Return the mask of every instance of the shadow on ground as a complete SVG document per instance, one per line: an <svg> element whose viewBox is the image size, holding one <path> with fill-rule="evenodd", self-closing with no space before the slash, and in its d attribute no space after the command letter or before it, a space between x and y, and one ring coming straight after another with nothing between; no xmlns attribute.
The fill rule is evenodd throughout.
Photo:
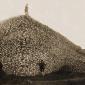
<svg viewBox="0 0 85 85"><path fill-rule="evenodd" d="M85 85L85 74L83 73L74 73L70 71L71 70L68 68L67 67L66 65L65 67L60 70L57 72L53 72L44 76L40 75L34 76L36 77L26 76L24 77L12 75L7 75L2 69L0 72L0 85ZM69 69L70 70L66 70L67 69ZM64 72L64 68L65 70Z"/></svg>
<svg viewBox="0 0 85 85"><path fill-rule="evenodd" d="M77 73L67 72L57 71L59 72L54 72L50 74L44 76L40 75L38 75L34 77L30 77L26 76L24 77L12 75L8 75L6 74L2 71L0 73L0 85L85 85L85 74L81 73Z"/></svg>

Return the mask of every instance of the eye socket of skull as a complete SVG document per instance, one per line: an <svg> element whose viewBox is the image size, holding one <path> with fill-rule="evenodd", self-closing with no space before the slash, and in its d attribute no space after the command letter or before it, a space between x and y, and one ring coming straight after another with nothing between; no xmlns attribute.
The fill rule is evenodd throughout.
<svg viewBox="0 0 85 85"><path fill-rule="evenodd" d="M0 70L2 70L3 65L0 61Z"/></svg>

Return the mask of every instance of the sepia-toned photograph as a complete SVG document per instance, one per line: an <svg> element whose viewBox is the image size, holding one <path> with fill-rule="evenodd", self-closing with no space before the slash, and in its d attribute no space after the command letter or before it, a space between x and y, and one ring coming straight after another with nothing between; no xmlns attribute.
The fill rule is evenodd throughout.
<svg viewBox="0 0 85 85"><path fill-rule="evenodd" d="M85 85L85 1L83 0L0 0L0 85Z"/></svg>

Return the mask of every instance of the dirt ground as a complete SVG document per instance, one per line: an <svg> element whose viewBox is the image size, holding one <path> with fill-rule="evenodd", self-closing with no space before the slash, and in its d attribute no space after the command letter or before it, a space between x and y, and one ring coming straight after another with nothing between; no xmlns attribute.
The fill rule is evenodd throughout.
<svg viewBox="0 0 85 85"><path fill-rule="evenodd" d="M85 74L81 73L77 73L67 72L54 72L50 74L44 76L40 75L34 77L30 77L26 76L24 77L12 75L8 75L3 72L0 74L0 85L85 85Z"/></svg>

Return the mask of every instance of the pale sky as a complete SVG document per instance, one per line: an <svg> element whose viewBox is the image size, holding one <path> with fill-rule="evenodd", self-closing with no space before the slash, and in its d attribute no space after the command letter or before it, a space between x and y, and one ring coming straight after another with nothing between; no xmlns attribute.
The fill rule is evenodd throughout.
<svg viewBox="0 0 85 85"><path fill-rule="evenodd" d="M65 36L70 40L76 44L82 47L83 48L85 48L85 0L4 0L0 0L0 21L7 19L11 17L17 16L19 15L23 15L24 13L24 9L26 2L27 1L28 1L29 5L29 15L35 19L47 25L56 31L61 33L61 34Z"/></svg>

